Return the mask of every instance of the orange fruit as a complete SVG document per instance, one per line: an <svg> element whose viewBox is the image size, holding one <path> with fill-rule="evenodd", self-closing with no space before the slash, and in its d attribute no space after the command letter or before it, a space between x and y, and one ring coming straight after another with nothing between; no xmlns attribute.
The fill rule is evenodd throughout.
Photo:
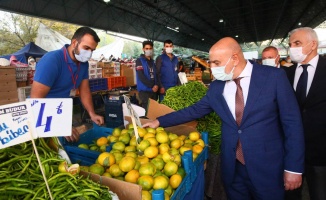
<svg viewBox="0 0 326 200"><path fill-rule="evenodd" d="M159 147L159 152L160 154L164 154L165 152L169 151L170 147L167 143L163 143L165 144L160 144Z"/></svg>
<svg viewBox="0 0 326 200"><path fill-rule="evenodd" d="M155 137L155 134L153 133L146 133L143 137L143 139L146 139Z"/></svg>
<svg viewBox="0 0 326 200"><path fill-rule="evenodd" d="M127 156L132 157L136 159L138 156L136 152L128 152L124 155Z"/></svg>
<svg viewBox="0 0 326 200"><path fill-rule="evenodd" d="M192 149L193 153L199 154L203 151L203 147L201 145L197 144L193 146Z"/></svg>
<svg viewBox="0 0 326 200"><path fill-rule="evenodd" d="M147 127L146 129L147 133L154 133L155 135L156 131L154 128Z"/></svg>
<svg viewBox="0 0 326 200"><path fill-rule="evenodd" d="M159 143L157 141L155 137L152 137L145 139L149 141L151 146L158 146Z"/></svg>
<svg viewBox="0 0 326 200"><path fill-rule="evenodd" d="M180 154L183 155L184 155L184 152L187 151L192 150L192 148L185 146L181 146L179 150Z"/></svg>
<svg viewBox="0 0 326 200"><path fill-rule="evenodd" d="M118 177L123 175L124 174L122 170L120 168L118 164L113 164L107 171L114 177Z"/></svg>
<svg viewBox="0 0 326 200"><path fill-rule="evenodd" d="M59 172L63 173L64 172L68 172L68 165L66 161L64 161L60 163L58 167Z"/></svg>
<svg viewBox="0 0 326 200"><path fill-rule="evenodd" d="M89 172L96 174L101 175L103 174L105 170L103 166L99 164L94 164L89 167Z"/></svg>
<svg viewBox="0 0 326 200"><path fill-rule="evenodd" d="M83 149L87 149L88 151L89 147L87 144L82 144L84 143L80 144L79 143L78 147Z"/></svg>
<svg viewBox="0 0 326 200"><path fill-rule="evenodd" d="M152 200L152 196L150 192L145 190L142 190L142 200Z"/></svg>
<svg viewBox="0 0 326 200"><path fill-rule="evenodd" d="M118 151L123 152L125 148L125 144L123 142L119 141L116 142L112 145L112 149L115 150L120 150Z"/></svg>
<svg viewBox="0 0 326 200"><path fill-rule="evenodd" d="M130 141L131 138L130 138L129 134L123 134L119 136L118 141L121 141L122 142L126 145L128 145Z"/></svg>
<svg viewBox="0 0 326 200"><path fill-rule="evenodd" d="M169 177L177 173L178 167L178 166L175 162L169 161L171 162L167 162L165 165L163 171L164 169L164 174Z"/></svg>
<svg viewBox="0 0 326 200"><path fill-rule="evenodd" d="M147 132L145 128L143 128L137 127L139 137L142 137L140 138L144 137Z"/></svg>
<svg viewBox="0 0 326 200"><path fill-rule="evenodd" d="M129 144L131 146L137 146L136 137L134 136L132 137L131 138Z"/></svg>
<svg viewBox="0 0 326 200"><path fill-rule="evenodd" d="M136 164L136 162L135 158L127 156L125 157L124 157L120 160L119 165L119 166L121 170L121 171L126 172L128 172L132 170L132 168L133 170Z"/></svg>
<svg viewBox="0 0 326 200"><path fill-rule="evenodd" d="M201 139L200 139L195 142L195 143L203 147L205 147L205 144L203 140Z"/></svg>
<svg viewBox="0 0 326 200"><path fill-rule="evenodd" d="M159 143L163 144L161 143L168 143L169 139L168 134L164 131L158 131L156 134L156 139Z"/></svg>
<svg viewBox="0 0 326 200"><path fill-rule="evenodd" d="M139 161L141 165L145 164L149 162L149 158L143 155L144 156L139 156L137 157L137 161Z"/></svg>
<svg viewBox="0 0 326 200"><path fill-rule="evenodd" d="M151 145L149 141L147 140L142 140L137 147L137 149L143 151L148 147Z"/></svg>
<svg viewBox="0 0 326 200"><path fill-rule="evenodd" d="M163 191L166 193L170 196L172 195L173 191L173 189L169 183L168 187Z"/></svg>
<svg viewBox="0 0 326 200"><path fill-rule="evenodd" d="M158 176L154 178L154 182L153 189L156 190L161 189L165 190L168 187L169 183L169 182L165 177L161 176Z"/></svg>
<svg viewBox="0 0 326 200"><path fill-rule="evenodd" d="M112 132L112 136L119 137L121 135L121 131L122 131L119 127L115 127L117 128L114 128Z"/></svg>
<svg viewBox="0 0 326 200"><path fill-rule="evenodd" d="M138 170L132 169L134 170L129 171L125 176L124 178L126 182L137 183L137 181L140 175L139 174Z"/></svg>
<svg viewBox="0 0 326 200"><path fill-rule="evenodd" d="M112 136L108 138L110 143L112 143L118 141L118 137L114 136Z"/></svg>
<svg viewBox="0 0 326 200"><path fill-rule="evenodd" d="M187 136L184 135L180 135L179 138L180 140L184 141L185 140Z"/></svg>
<svg viewBox="0 0 326 200"><path fill-rule="evenodd" d="M112 178L111 174L109 172L105 172L101 175L107 177Z"/></svg>
<svg viewBox="0 0 326 200"><path fill-rule="evenodd" d="M99 137L101 138L97 139L96 143L98 147L99 145L99 147L103 145L107 145L108 143L108 139L105 137Z"/></svg>
<svg viewBox="0 0 326 200"><path fill-rule="evenodd" d="M177 174L181 175L182 178L184 178L186 174L185 169L183 167L179 167L177 171Z"/></svg>
<svg viewBox="0 0 326 200"><path fill-rule="evenodd" d="M188 134L190 135L188 136L190 140L195 141L199 140L201 136L199 132L194 131Z"/></svg>
<svg viewBox="0 0 326 200"><path fill-rule="evenodd" d="M110 166L115 163L115 158L113 154L112 153L104 152L100 154L97 159L99 164L106 167Z"/></svg>
<svg viewBox="0 0 326 200"><path fill-rule="evenodd" d="M147 147L144 151L144 155L149 158L153 158L157 156L159 151L159 149L155 146L151 146Z"/></svg>
<svg viewBox="0 0 326 200"><path fill-rule="evenodd" d="M156 173L156 169L155 165L149 162L148 163L142 164L139 169L139 172L141 176L145 175L149 175L152 176Z"/></svg>
<svg viewBox="0 0 326 200"><path fill-rule="evenodd" d="M172 148L179 149L180 148L182 144L180 139L177 138L177 139L172 140L170 144L171 149Z"/></svg>
<svg viewBox="0 0 326 200"><path fill-rule="evenodd" d="M137 184L141 186L142 186L143 191L144 190L148 190L147 191L151 190L154 184L154 178L152 176L146 175L142 175L144 176L140 176L137 181Z"/></svg>
<svg viewBox="0 0 326 200"><path fill-rule="evenodd" d="M125 146L124 152L127 152L125 153L130 152L136 152L136 146L127 146L126 148Z"/></svg>
<svg viewBox="0 0 326 200"><path fill-rule="evenodd" d="M178 138L178 135L173 133L169 133L168 135L169 137L170 142L171 141Z"/></svg>
<svg viewBox="0 0 326 200"><path fill-rule="evenodd" d="M182 180L182 176L178 174L175 174L171 176L169 182L172 188L175 189L181 184Z"/></svg>
<svg viewBox="0 0 326 200"><path fill-rule="evenodd" d="M154 164L157 170L159 171L163 169L165 164L162 158L154 157L156 158L153 158L150 162Z"/></svg>

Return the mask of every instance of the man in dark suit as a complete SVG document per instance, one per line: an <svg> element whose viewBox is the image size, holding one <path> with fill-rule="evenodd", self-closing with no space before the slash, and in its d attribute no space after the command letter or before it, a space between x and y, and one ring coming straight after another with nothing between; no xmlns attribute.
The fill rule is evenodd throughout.
<svg viewBox="0 0 326 200"><path fill-rule="evenodd" d="M232 38L227 37L222 39L212 46L209 53L211 70L216 80L211 83L206 95L197 103L187 108L158 118L158 119L144 125L151 127L167 127L200 118L214 110L223 121L222 126L221 169L223 182L228 198L232 200L248 199L280 200L284 199L284 190L292 190L300 186L302 180L301 175L304 165L304 140L300 112L293 90L287 79L284 71L273 67L263 66L245 60L240 45Z"/></svg>
<svg viewBox="0 0 326 200"><path fill-rule="evenodd" d="M296 93L302 116L305 140L305 175L309 190L310 198L313 200L319 200L326 199L326 84L325 80L326 76L326 59L318 55L317 51L318 47L318 38L316 32L312 29L308 27L304 27L293 30L289 34L290 37L289 42L290 49L289 49L291 60L298 63L290 67L283 69L286 71L288 78ZM301 195L299 192L299 196L294 196L286 199L301 199Z"/></svg>

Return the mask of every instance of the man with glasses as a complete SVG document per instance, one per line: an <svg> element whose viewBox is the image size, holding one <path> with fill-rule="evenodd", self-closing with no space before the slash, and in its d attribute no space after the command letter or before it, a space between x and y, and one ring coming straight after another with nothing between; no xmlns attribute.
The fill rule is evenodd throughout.
<svg viewBox="0 0 326 200"><path fill-rule="evenodd" d="M161 117L144 125L144 127L168 127L194 120L202 117L213 111L222 119L221 170L222 179L228 199L233 200L249 200L253 199L276 200L284 200L284 190L292 190L297 188L301 185L304 159L304 140L300 112L293 91L284 71L245 60L243 53L239 44L232 38L227 37L220 40L210 48L209 56L212 73L216 80L212 82L205 96L195 104L184 109Z"/></svg>

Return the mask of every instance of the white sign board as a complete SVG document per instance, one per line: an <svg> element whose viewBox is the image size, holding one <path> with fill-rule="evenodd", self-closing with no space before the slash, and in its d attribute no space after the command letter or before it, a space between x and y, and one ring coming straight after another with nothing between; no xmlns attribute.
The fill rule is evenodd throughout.
<svg viewBox="0 0 326 200"><path fill-rule="evenodd" d="M50 99L52 98L32 98L27 100L31 105L34 116L35 122L35 127L38 137L43 137L64 136L70 136L72 128L72 98L62 98L60 99L56 98Z"/></svg>
<svg viewBox="0 0 326 200"><path fill-rule="evenodd" d="M37 138L36 132L33 127L33 115L31 111L31 105L27 102L21 102L17 103L9 104L0 106L0 149L8 147L28 141L29 141L33 138Z"/></svg>

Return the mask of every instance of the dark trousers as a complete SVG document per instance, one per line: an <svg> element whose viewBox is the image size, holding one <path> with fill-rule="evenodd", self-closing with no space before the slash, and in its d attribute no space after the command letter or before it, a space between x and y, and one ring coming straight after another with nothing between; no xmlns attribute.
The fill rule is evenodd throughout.
<svg viewBox="0 0 326 200"><path fill-rule="evenodd" d="M306 179L308 186L310 200L326 200L326 166L317 166L305 165L305 171L304 178ZM295 190L291 191L286 191L285 200L302 200L302 185L301 187Z"/></svg>
<svg viewBox="0 0 326 200"><path fill-rule="evenodd" d="M154 100L157 100L158 96L157 93L148 91L139 91L138 95L141 102L141 107L145 108L147 110L148 103L149 99L150 98Z"/></svg>
<svg viewBox="0 0 326 200"><path fill-rule="evenodd" d="M284 198L284 188L271 188L267 190L266 188L256 188L252 183L248 175L247 171L246 166L241 164L240 162L236 161L236 170L234 179L231 185L229 186L225 186L225 190L228 198L228 200L283 200Z"/></svg>

